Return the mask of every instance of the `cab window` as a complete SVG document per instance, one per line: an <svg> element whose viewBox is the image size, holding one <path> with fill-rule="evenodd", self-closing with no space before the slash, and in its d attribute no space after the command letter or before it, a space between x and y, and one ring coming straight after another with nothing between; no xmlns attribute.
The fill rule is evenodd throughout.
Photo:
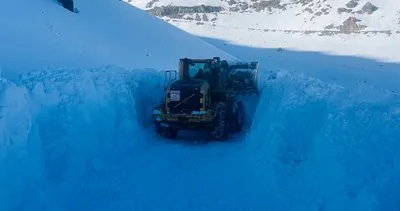
<svg viewBox="0 0 400 211"><path fill-rule="evenodd" d="M189 74L190 78L195 79L207 79L209 75L210 71L210 65L207 63L193 63L189 65Z"/></svg>

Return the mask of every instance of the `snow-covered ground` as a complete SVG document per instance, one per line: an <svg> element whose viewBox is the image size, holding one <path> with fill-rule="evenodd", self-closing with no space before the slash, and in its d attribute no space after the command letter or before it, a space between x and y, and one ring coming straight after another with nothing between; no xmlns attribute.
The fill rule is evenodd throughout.
<svg viewBox="0 0 400 211"><path fill-rule="evenodd" d="M172 23L180 28L197 36L213 39L223 40L227 43L255 48L282 48L290 50L319 52L332 55L345 56L350 56L364 58L373 59L385 62L400 62L400 56L397 52L400 47L400 34L396 34L388 35L383 33L373 34L337 34L329 36L322 36L318 33L311 34L295 33L286 33L282 31L272 32L273 31L265 32L262 30L248 30L248 28L233 27L205 25L195 25L190 23L177 21Z"/></svg>
<svg viewBox="0 0 400 211"><path fill-rule="evenodd" d="M10 3L6 15L18 11L26 12L26 16L13 14L14 19L0 19L0 24L10 30L0 34L0 43L7 48L0 48L0 62L6 74L0 76L0 210L10 211L21 210L258 210L310 211L363 210L400 210L399 198L400 156L400 102L399 63L391 63L355 56L342 56L312 52L244 45L224 40L201 37L207 43L163 23L134 8L125 7L122 2L109 0L78 2L79 14L70 14L52 2L36 0L37 10L22 9L16 4ZM259 99L249 98L245 103L250 106L248 116L253 122L244 134L228 142L204 143L201 138L189 139L187 134L174 142L155 137L150 126L151 106L159 102L162 96L163 74L157 70L144 70L176 66L177 58L186 53L196 57L219 54L246 60L258 60L262 63L259 81L263 91ZM79 41L68 36L58 41L47 29L35 30L46 22L34 22L30 32L41 33L50 40L48 45L40 45L44 40L24 34L26 21L35 17L32 11L51 11L60 23L58 27L75 23L85 28L72 28ZM110 54L101 54L96 49L97 44L91 43L91 36L104 38L100 43ZM127 29L124 20L129 17L134 18L133 27L141 23L148 23L141 30ZM128 34L112 33L101 21L109 21L115 29L128 30ZM135 46L151 47L153 60L146 60L147 56ZM137 60L114 54L117 50L138 56ZM87 51L81 54L75 50L80 46ZM32 46L32 52L25 51L22 47ZM136 33L142 34L136 39L129 38ZM63 47L74 45L73 52ZM25 59L24 63L18 62L18 55ZM120 17L115 23L110 17ZM103 60L91 59L100 55Z"/></svg>

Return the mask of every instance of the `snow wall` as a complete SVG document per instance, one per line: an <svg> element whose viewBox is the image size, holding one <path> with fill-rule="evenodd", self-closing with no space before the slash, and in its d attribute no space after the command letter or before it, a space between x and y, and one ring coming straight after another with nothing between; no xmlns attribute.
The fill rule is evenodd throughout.
<svg viewBox="0 0 400 211"><path fill-rule="evenodd" d="M95 158L107 158L131 147L144 140L147 134L143 126L147 126L150 122L149 116L142 115L152 111L151 105L155 104L154 99L161 99L159 95L162 88L158 82L163 79L163 75L152 70L136 71L130 71L113 67L107 67L93 70L46 70L25 75L16 80L12 81L0 78L0 177L0 210L42 210L48 207L52 209L65 206L61 202L72 202L74 196L62 194L71 194L91 177L90 172L95 172L97 168L102 168ZM55 186L57 190L51 190Z"/></svg>
<svg viewBox="0 0 400 211"><path fill-rule="evenodd" d="M389 90L382 90L363 82L358 84L354 90L347 90L340 86L333 84L328 84L314 78L308 78L302 75L294 75L284 71L276 71L275 80L264 81L264 91L259 103L251 130L245 141L249 143L253 156L254 167L264 179L266 188L271 191L264 197L269 200L268 206L273 210L395 210L400 208L399 197L400 155L400 94Z"/></svg>
<svg viewBox="0 0 400 211"><path fill-rule="evenodd" d="M0 77L0 188L0 210L122 210L124 205L110 202L117 199L111 195L100 195L102 186L120 186L124 184L103 184L90 185L104 169L114 169L103 160L119 159L118 154L130 151L140 144L155 139L149 128L151 108L162 98L163 74L153 70L138 70L130 71L114 67L106 67L90 70L46 70L27 74L12 80ZM252 126L242 140L246 152L241 156L251 162L250 167L262 181L257 185L265 189L260 197L263 202L255 210L332 210L395 210L399 208L400 168L399 160L400 148L400 102L398 94L385 90L380 90L365 83L360 83L357 90L347 90L337 85L283 71L261 71L260 81L263 91L254 112ZM94 200L109 202L96 207L90 203ZM133 195L130 204L141 204ZM73 203L79 198L82 203Z"/></svg>

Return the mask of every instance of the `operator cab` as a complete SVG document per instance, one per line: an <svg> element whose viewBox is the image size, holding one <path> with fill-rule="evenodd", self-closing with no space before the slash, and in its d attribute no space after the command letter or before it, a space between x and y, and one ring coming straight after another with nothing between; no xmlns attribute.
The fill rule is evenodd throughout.
<svg viewBox="0 0 400 211"><path fill-rule="evenodd" d="M209 59L189 59L185 58L180 60L179 69L179 79L182 80L198 80L198 79L207 81L209 83L211 82L213 77L213 73L217 71L214 70L219 58Z"/></svg>
<svg viewBox="0 0 400 211"><path fill-rule="evenodd" d="M211 70L211 68L209 62L190 62L189 64L188 71L189 79L202 79L208 81L210 76Z"/></svg>
<svg viewBox="0 0 400 211"><path fill-rule="evenodd" d="M208 109L209 105L209 100L210 82L212 78L213 64L217 61L213 59L189 59L185 58L180 60L179 67L179 80L174 81L170 86L169 91L167 94L166 106L167 112L176 113L181 113L204 112Z"/></svg>

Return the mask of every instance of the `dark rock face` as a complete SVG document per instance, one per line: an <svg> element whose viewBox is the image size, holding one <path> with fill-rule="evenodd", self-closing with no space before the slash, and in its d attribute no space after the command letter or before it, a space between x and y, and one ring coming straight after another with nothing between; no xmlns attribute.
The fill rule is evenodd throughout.
<svg viewBox="0 0 400 211"><path fill-rule="evenodd" d="M398 13L398 24L400 24L400 11L398 11L397 15Z"/></svg>
<svg viewBox="0 0 400 211"><path fill-rule="evenodd" d="M303 11L307 12L311 14L313 14L313 10L310 8L305 8Z"/></svg>
<svg viewBox="0 0 400 211"><path fill-rule="evenodd" d="M198 14L196 14L195 20L197 21L201 21L200 15Z"/></svg>
<svg viewBox="0 0 400 211"><path fill-rule="evenodd" d="M342 8L338 8L337 11L339 14L345 13L349 13L352 12L352 9L343 8L342 6Z"/></svg>
<svg viewBox="0 0 400 211"><path fill-rule="evenodd" d="M73 0L56 0L60 3L61 3L64 8L70 10L68 11L74 12L74 4Z"/></svg>
<svg viewBox="0 0 400 211"><path fill-rule="evenodd" d="M172 14L174 15L170 15L169 18L177 19L181 19L184 18L184 14Z"/></svg>
<svg viewBox="0 0 400 211"><path fill-rule="evenodd" d="M236 6L235 7L231 7L230 6L229 11L235 12L237 12L241 9L240 8Z"/></svg>
<svg viewBox="0 0 400 211"><path fill-rule="evenodd" d="M146 4L146 8L149 8L153 7L154 3L159 2L159 0L152 0Z"/></svg>
<svg viewBox="0 0 400 211"><path fill-rule="evenodd" d="M356 23L360 22L360 20L354 17L350 17L344 21L343 24L344 25L339 26L339 30L344 33L349 33L359 31L364 29L368 27L367 26L358 24Z"/></svg>
<svg viewBox="0 0 400 211"><path fill-rule="evenodd" d="M364 14L365 13L369 15L373 13L379 9L378 7L369 2L367 3L362 7L361 12L362 10Z"/></svg>
<svg viewBox="0 0 400 211"><path fill-rule="evenodd" d="M280 4L282 2L279 0L271 0L267 1L254 2L253 7L257 13L263 10L268 9L268 11L272 11L272 8L281 9L286 8Z"/></svg>
<svg viewBox="0 0 400 211"><path fill-rule="evenodd" d="M325 9L321 9L321 12L325 15L329 14L329 9L327 8L323 8Z"/></svg>
<svg viewBox="0 0 400 211"><path fill-rule="evenodd" d="M354 8L358 5L358 1L360 0L353 0L349 1L346 5L346 7L350 8Z"/></svg>
<svg viewBox="0 0 400 211"><path fill-rule="evenodd" d="M203 14L202 19L205 21L209 21L209 20L206 14Z"/></svg>
<svg viewBox="0 0 400 211"><path fill-rule="evenodd" d="M249 8L249 7L248 3L245 2L241 2L239 5L239 6L241 10L245 10Z"/></svg>
<svg viewBox="0 0 400 211"><path fill-rule="evenodd" d="M233 5L235 5L237 2L234 0L229 0L228 3L230 6Z"/></svg>
<svg viewBox="0 0 400 211"><path fill-rule="evenodd" d="M152 14L159 17L171 16L179 14L202 13L215 13L220 12L224 10L222 7L208 6L203 5L190 7L186 6L176 6L168 5L170 6L155 7L149 10L148 11Z"/></svg>
<svg viewBox="0 0 400 211"><path fill-rule="evenodd" d="M334 29L335 28L334 24L330 24L330 25L324 27L324 29L329 30Z"/></svg>
<svg viewBox="0 0 400 211"><path fill-rule="evenodd" d="M293 8L298 8L302 10L295 16L304 15L304 22L313 22L321 16L327 15L335 13L334 8L329 2L329 0L252 0L248 1L240 0L215 0L227 3L224 7L207 5L189 6L168 5L162 6L159 5L160 0L149 0L150 1L146 6L152 15L169 19L183 19L192 21L198 24L204 24L207 22L214 24L220 14L218 13L225 14L230 12L235 13L258 13L256 12L283 13L286 9ZM336 9L338 14L345 14L348 18L342 24L336 25L331 24L325 27L324 28L327 34L338 33L366 33L363 30L368 27L359 23L361 21L353 17L348 17L356 14L360 14L361 20L366 14L371 14L378 10L378 7L369 2L361 7L360 0L346 0L346 4ZM133 0L124 0L128 2Z"/></svg>
<svg viewBox="0 0 400 211"><path fill-rule="evenodd" d="M314 1L312 0L298 0L297 2L302 4L302 6L304 6Z"/></svg>
<svg viewBox="0 0 400 211"><path fill-rule="evenodd" d="M229 11L234 12L243 12L243 11L248 9L250 6L247 2L243 2L239 0L226 0L227 4L228 2L229 7ZM220 0L222 1L224 0Z"/></svg>

